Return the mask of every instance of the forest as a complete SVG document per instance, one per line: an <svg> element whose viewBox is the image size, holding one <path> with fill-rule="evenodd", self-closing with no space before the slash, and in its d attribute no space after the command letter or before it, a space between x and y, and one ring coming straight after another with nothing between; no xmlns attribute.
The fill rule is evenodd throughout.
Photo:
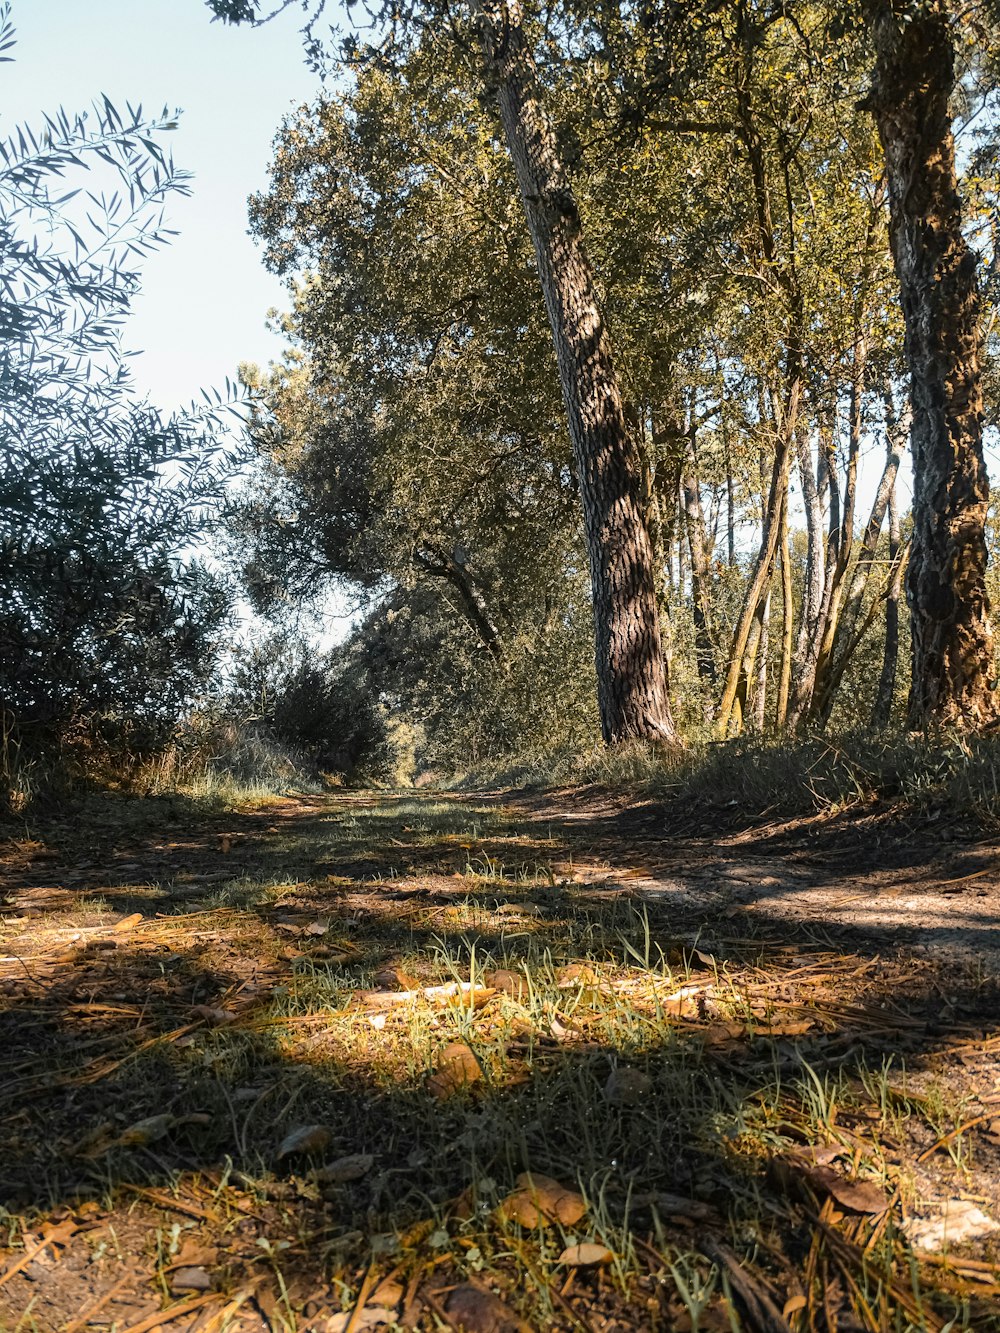
<svg viewBox="0 0 1000 1333"><path fill-rule="evenodd" d="M996 491L1000 407L1000 3L956 0L346 0L184 0L204 25L264 42L291 13L301 27L302 89L318 88L274 126L266 184L247 199L247 226L286 303L261 315L284 350L265 366L245 359L183 410L163 409L135 388L129 329L148 262L170 249L173 206L201 188L170 153L177 117L109 99L0 129L0 1023L10 1068L0 1092L0 1333L358 1333L362 1328L806 1333L1000 1331L1000 723ZM0 64L18 60L18 0L0 4Z"/></svg>

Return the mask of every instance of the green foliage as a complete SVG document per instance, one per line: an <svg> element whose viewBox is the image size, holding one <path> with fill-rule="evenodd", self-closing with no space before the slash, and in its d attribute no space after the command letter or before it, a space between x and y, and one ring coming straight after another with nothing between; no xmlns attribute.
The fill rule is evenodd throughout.
<svg viewBox="0 0 1000 1333"><path fill-rule="evenodd" d="M397 758L385 712L368 679L364 662L350 649L319 654L287 632L280 632L247 648L237 659L232 681L222 705L226 715L251 726L298 755L314 770L359 781L380 782L392 777Z"/></svg>
<svg viewBox="0 0 1000 1333"><path fill-rule="evenodd" d="M394 12L392 23L342 43L339 90L292 114L278 134L269 190L251 201L252 222L270 268L290 280L289 349L281 365L245 373L257 400L251 434L258 472L230 517L248 587L259 609L279 614L341 582L370 610L351 633L375 702L422 735L416 753L435 770L499 763L512 754L557 749L592 726L589 603L575 485L543 302L513 171L465 11L431 3ZM794 405L790 606L774 569L766 634L742 655L738 727L775 728L787 620L804 726L867 724L881 671L888 543L880 538L870 576L853 601L859 542L886 432L897 428L904 368L902 324L886 225L883 155L872 116L862 109L873 53L863 13L803 3L760 15L753 7L687 4L647 15L577 4L526 8L527 28L601 288L601 302L643 458L650 528L657 548L676 713L693 740L710 730L754 567L774 461ZM961 97L987 113L967 179L970 223L991 254L996 135L988 72L973 50L981 14L959 41L971 71ZM811 555L796 531L807 476L817 485L821 514ZM804 653L812 640L835 666L832 696L808 681ZM817 569L830 642L810 619ZM907 688L905 646L896 675L896 715ZM704 514L693 518L682 490L695 493Z"/></svg>
<svg viewBox="0 0 1000 1333"><path fill-rule="evenodd" d="M159 142L176 122L166 111L151 120L132 107L123 116L105 97L88 113L71 116L61 109L45 118L41 130L17 126L0 145L0 685L5 736L27 755L57 747L69 737L98 736L134 753L155 746L206 681L227 610L228 594L193 552L222 491L220 398L200 410L167 419L134 397L118 338L138 285L138 262L169 236L161 208L170 194L187 191L187 176L176 170ZM13 42L9 6L0 11L3 43Z"/></svg>

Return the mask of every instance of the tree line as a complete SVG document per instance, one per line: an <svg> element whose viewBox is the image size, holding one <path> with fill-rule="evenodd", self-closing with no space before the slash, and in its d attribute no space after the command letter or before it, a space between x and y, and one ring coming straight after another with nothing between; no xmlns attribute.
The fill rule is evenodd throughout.
<svg viewBox="0 0 1000 1333"><path fill-rule="evenodd" d="M994 538L982 441L996 425L998 11L986 0L960 8L942 0L859 0L855 3L472 3L432 0L368 14L347 33L323 32L323 5L307 6L306 57L333 74L328 90L278 127L268 188L250 201L250 222L270 269L288 279L287 352L277 365L242 368L249 414L238 468L221 437L221 399L171 419L131 395L120 335L143 253L167 237L161 206L185 181L160 144L174 122L98 102L88 118L60 112L2 143L4 452L0 651L5 756L32 735L55 747L85 724L136 752L150 752L226 681L329 766L350 769L400 735L424 766L444 770L541 747L646 739L671 748L689 738L853 726L988 729L997 721L988 557ZM295 619L336 587L351 593L355 612L346 639L324 653L291 642ZM239 594L281 628L235 667L223 650ZM266 23L250 0L209 0L216 18ZM228 552L209 567L198 554L212 530ZM79 184L91 164L102 186ZM912 507L899 487L910 470Z"/></svg>
<svg viewBox="0 0 1000 1333"><path fill-rule="evenodd" d="M536 656L561 617L579 633L582 599L593 614L598 710L603 739L679 742L670 689L672 621L687 615L702 712L722 737L748 726L785 731L826 724L879 620L884 643L867 719L884 726L894 711L903 578L912 648L905 718L911 728L987 728L997 720L987 572L989 486L983 456L995 297L996 12L934 0L845 4L481 4L468 5L422 4L375 15L375 36L351 35L340 47L340 90L290 117L277 137L270 191L252 201L251 220L271 268L293 279L287 360L253 382L259 395L255 437L276 493L244 516L263 590L277 596L330 572L381 589L385 608L427 618L416 606L434 586L483 654L525 687L512 655ZM885 456L867 513L860 512L859 467L874 448ZM909 449L914 483L912 512L901 516L895 478ZM727 569L720 572L718 514L709 529L705 508L724 499ZM755 527L756 547L738 561L734 531L741 521ZM376 615L366 630L371 655L391 635ZM957 116L966 121L961 180L954 145ZM281 494L300 521L280 517Z"/></svg>

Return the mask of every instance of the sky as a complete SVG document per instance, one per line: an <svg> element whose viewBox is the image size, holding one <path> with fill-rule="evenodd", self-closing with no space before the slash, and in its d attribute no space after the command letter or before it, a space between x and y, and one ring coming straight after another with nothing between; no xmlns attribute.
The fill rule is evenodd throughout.
<svg viewBox="0 0 1000 1333"><path fill-rule="evenodd" d="M16 123L39 124L41 111L86 109L96 95L105 94L117 105L141 103L149 113L182 108L179 129L165 138L177 165L195 173L191 198L175 197L168 204L168 221L181 235L144 262L142 291L127 327L125 345L142 353L131 362L137 389L167 411L192 401L202 387L221 386L243 360L265 363L280 353L281 341L266 329L266 311L286 304L282 282L264 271L259 250L247 233L247 196L266 185L271 143L284 113L315 95L317 81L304 64L300 32L304 17L297 5L259 30L213 23L203 0L13 0L12 12L17 38L13 63L1 65L0 133L8 134Z"/></svg>

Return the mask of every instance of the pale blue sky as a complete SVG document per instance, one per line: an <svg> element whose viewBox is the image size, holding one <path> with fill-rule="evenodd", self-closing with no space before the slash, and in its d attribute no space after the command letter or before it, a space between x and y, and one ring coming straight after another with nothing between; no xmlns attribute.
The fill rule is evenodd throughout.
<svg viewBox="0 0 1000 1333"><path fill-rule="evenodd" d="M18 37L14 63L0 66L0 132L8 133L14 123L38 123L40 110L86 108L98 93L157 112L165 105L184 109L178 130L167 138L177 164L195 173L192 198L174 198L167 213L180 234L169 247L150 257L144 268L144 288L127 331L125 343L144 352L132 362L137 388L167 410L190 400L202 386L220 385L242 359L265 362L279 353L281 343L264 328L267 308L284 305L283 285L264 271L257 247L247 234L246 196L265 185L272 138L285 111L313 96L318 84L303 62L299 29L304 19L297 5L260 30L214 24L202 0L13 0L13 17Z"/></svg>

